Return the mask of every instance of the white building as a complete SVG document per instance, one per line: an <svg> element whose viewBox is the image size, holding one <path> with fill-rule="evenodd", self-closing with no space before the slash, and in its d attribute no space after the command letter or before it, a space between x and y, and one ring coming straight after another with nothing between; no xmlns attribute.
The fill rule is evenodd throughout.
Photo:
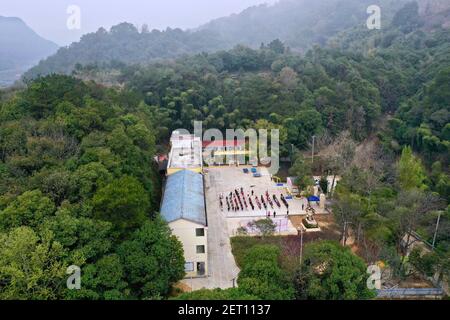
<svg viewBox="0 0 450 320"><path fill-rule="evenodd" d="M208 275L208 264L207 223L203 183L203 175L189 170L182 170L174 173L168 177L166 184L161 210L161 215L168 223L173 235L177 237L183 245L184 252L186 277L202 277Z"/></svg>
<svg viewBox="0 0 450 320"><path fill-rule="evenodd" d="M194 172L201 173L203 165L202 152L202 143L201 138L190 134L182 134L178 131L174 131L170 139L171 145L171 150L169 156L167 168L167 176L182 170L189 170Z"/></svg>

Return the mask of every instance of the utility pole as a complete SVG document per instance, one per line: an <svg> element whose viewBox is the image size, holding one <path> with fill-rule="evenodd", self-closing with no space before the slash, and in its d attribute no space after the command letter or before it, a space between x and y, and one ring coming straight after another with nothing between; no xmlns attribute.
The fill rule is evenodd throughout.
<svg viewBox="0 0 450 320"><path fill-rule="evenodd" d="M301 243L300 250L300 270L302 270L303 251L303 233L304 231L302 226L300 226L300 239Z"/></svg>
<svg viewBox="0 0 450 320"><path fill-rule="evenodd" d="M435 245L438 231L441 217L441 213L442 213L440 210L439 212L436 225L435 231L432 244L432 248L433 250L435 249Z"/></svg>
<svg viewBox="0 0 450 320"><path fill-rule="evenodd" d="M342 245L345 246L346 238L345 240L346 236L346 227L347 223L348 222L344 221L343 230L342 241Z"/></svg>
<svg viewBox="0 0 450 320"><path fill-rule="evenodd" d="M314 160L315 148L315 140L316 136L314 134L312 137L312 164L314 164Z"/></svg>

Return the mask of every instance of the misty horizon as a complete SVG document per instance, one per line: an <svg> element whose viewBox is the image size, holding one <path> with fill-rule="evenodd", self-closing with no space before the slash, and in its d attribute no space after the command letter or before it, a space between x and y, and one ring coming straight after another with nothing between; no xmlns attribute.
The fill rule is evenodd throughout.
<svg viewBox="0 0 450 320"><path fill-rule="evenodd" d="M205 0L195 0L187 2L180 0L170 0L163 3L158 2L144 3L138 0L123 1L119 0L107 1L109 5L105 5L106 0L101 0L93 3L86 0L70 1L60 1L56 4L51 0L42 0L39 7L29 5L30 0L18 0L16 1L5 1L0 7L0 16L7 17L16 17L22 20L39 35L46 39L54 42L60 46L65 46L80 39L82 35L96 31L101 27L108 29L115 25L125 22L131 23L139 28L146 24L150 30L156 29L163 30L170 28L193 29L215 19L239 13L251 6L266 4L271 5L279 0L233 0L212 2ZM68 17L67 8L71 5L77 5L81 10L81 30L69 30L66 25Z"/></svg>

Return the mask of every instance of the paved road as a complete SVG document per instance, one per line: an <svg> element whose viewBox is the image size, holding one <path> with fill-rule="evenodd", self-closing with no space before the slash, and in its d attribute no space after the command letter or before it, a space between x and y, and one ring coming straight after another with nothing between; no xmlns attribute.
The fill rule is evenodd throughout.
<svg viewBox="0 0 450 320"><path fill-rule="evenodd" d="M205 176L206 205L208 222L208 246L209 268L209 277L183 280L184 282L194 290L205 288L209 289L218 288L229 288L233 286L233 279L237 278L239 271L233 255L231 251L231 247L225 214L221 212L217 203L218 195L216 185L221 183L221 172L214 170Z"/></svg>

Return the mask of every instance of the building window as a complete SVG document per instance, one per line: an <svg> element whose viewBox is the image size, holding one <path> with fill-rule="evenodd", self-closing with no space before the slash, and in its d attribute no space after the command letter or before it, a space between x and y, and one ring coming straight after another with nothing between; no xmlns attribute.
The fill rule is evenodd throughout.
<svg viewBox="0 0 450 320"><path fill-rule="evenodd" d="M203 237L205 236L205 232L204 228L197 228L196 231L196 236L199 237Z"/></svg>
<svg viewBox="0 0 450 320"><path fill-rule="evenodd" d="M197 255L198 254L204 254L205 252L205 246L203 245L198 245L196 248Z"/></svg>
<svg viewBox="0 0 450 320"><path fill-rule="evenodd" d="M193 272L194 270L194 263L192 262L188 262L186 263L185 264L185 272Z"/></svg>

